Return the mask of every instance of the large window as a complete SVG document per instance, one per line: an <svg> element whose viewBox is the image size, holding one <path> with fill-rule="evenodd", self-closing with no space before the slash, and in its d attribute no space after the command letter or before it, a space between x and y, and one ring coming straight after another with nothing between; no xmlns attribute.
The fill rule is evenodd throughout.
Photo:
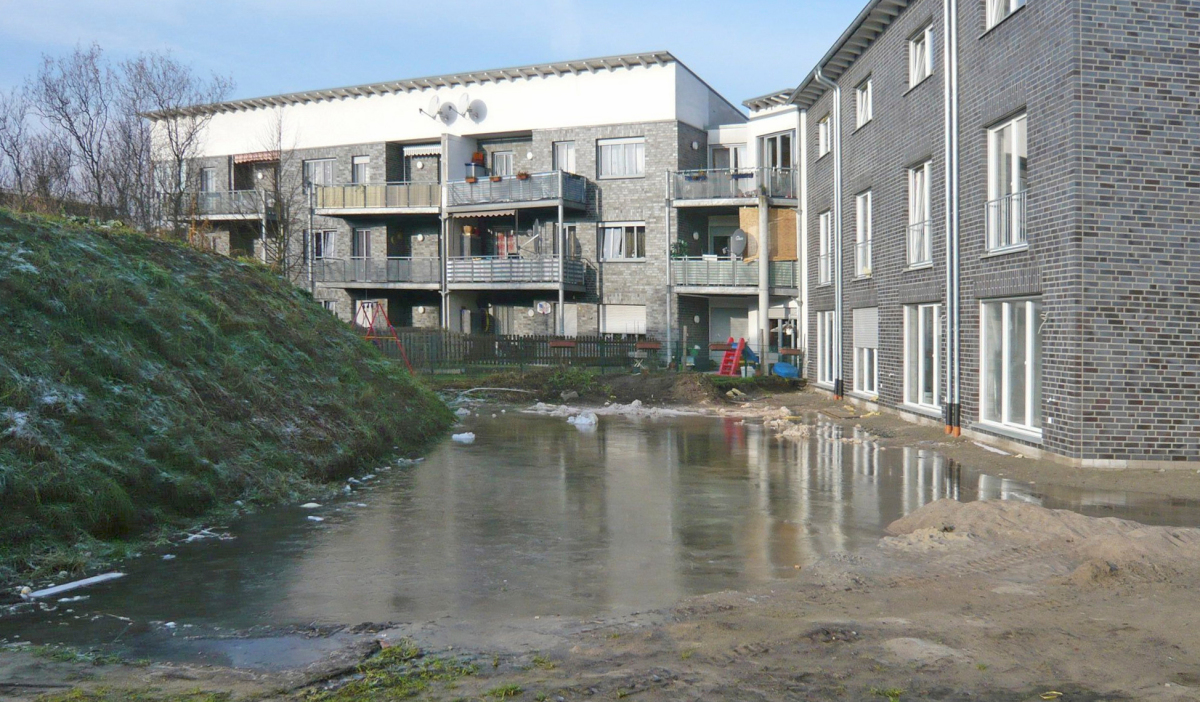
<svg viewBox="0 0 1200 702"><path fill-rule="evenodd" d="M624 336L641 336L646 334L646 305L621 305L605 304L600 306L600 333L605 334Z"/></svg>
<svg viewBox="0 0 1200 702"><path fill-rule="evenodd" d="M918 85L932 74L933 66L933 55L932 24L911 37L908 42L909 56L909 83L910 87Z"/></svg>
<svg viewBox="0 0 1200 702"><path fill-rule="evenodd" d="M645 225L640 223L628 223L626 224L606 224L601 226L603 260L609 261L632 260L645 259L645 243L646 234Z"/></svg>
<svg viewBox="0 0 1200 702"><path fill-rule="evenodd" d="M910 267L932 263L931 218L931 190L930 185L931 163L927 162L908 171L909 190L909 211L907 235L907 262Z"/></svg>
<svg viewBox="0 0 1200 702"><path fill-rule="evenodd" d="M1042 424L1041 392L1041 303L1037 299L986 301L981 304L981 325L980 414L983 421L1025 431L1040 432Z"/></svg>
<svg viewBox="0 0 1200 702"><path fill-rule="evenodd" d="M351 183L356 184L364 184L368 182L368 171L370 160L370 156L353 156L352 161Z"/></svg>
<svg viewBox="0 0 1200 702"><path fill-rule="evenodd" d="M835 311L821 311L816 313L817 325L817 382L822 384L831 385L835 382L835 346L836 342L835 329Z"/></svg>
<svg viewBox="0 0 1200 702"><path fill-rule="evenodd" d="M987 20L987 28L989 29L998 24L1018 9L1025 5L1025 0L987 0L986 4Z"/></svg>
<svg viewBox="0 0 1200 702"><path fill-rule="evenodd" d="M904 402L928 409L937 409L940 401L938 383L940 368L939 340L940 306L936 304L910 305L904 307L905 371Z"/></svg>
<svg viewBox="0 0 1200 702"><path fill-rule="evenodd" d="M576 162L575 141L562 141L553 143L553 169L570 173L576 173Z"/></svg>
<svg viewBox="0 0 1200 702"><path fill-rule="evenodd" d="M315 185L328 186L334 184L334 173L335 159L318 159L304 161L303 165L304 175L306 182Z"/></svg>
<svg viewBox="0 0 1200 702"><path fill-rule="evenodd" d="M645 176L645 146L644 137L634 137L632 138L606 139L597 141L598 151L598 178L617 178L640 177Z"/></svg>
<svg viewBox="0 0 1200 702"><path fill-rule="evenodd" d="M506 151L504 152L494 152L492 155L492 169L491 174L495 176L511 176L515 174L514 167L515 159L513 151Z"/></svg>
<svg viewBox="0 0 1200 702"><path fill-rule="evenodd" d="M745 145L730 145L712 146L710 157L711 168L718 170L731 170L735 171L743 167L746 161L746 149Z"/></svg>
<svg viewBox="0 0 1200 702"><path fill-rule="evenodd" d="M331 258L335 257L335 244L336 230L324 230L313 232L313 258L318 260L326 258Z"/></svg>
<svg viewBox="0 0 1200 702"><path fill-rule="evenodd" d="M351 257L355 259L367 259L371 257L371 229L355 229L353 233L351 252Z"/></svg>
<svg viewBox="0 0 1200 702"><path fill-rule="evenodd" d="M821 157L831 152L831 120L829 114L818 121L818 157Z"/></svg>
<svg viewBox="0 0 1200 702"><path fill-rule="evenodd" d="M829 210L819 215L819 246L818 269L818 285L828 285L832 283L833 258L832 253L832 214Z"/></svg>
<svg viewBox="0 0 1200 702"><path fill-rule="evenodd" d="M878 396L878 308L861 308L853 310L854 338L854 390L864 395Z"/></svg>
<svg viewBox="0 0 1200 702"><path fill-rule="evenodd" d="M873 119L873 82L871 78L868 78L858 86L855 91L856 119L856 128L860 128L864 126Z"/></svg>
<svg viewBox="0 0 1200 702"><path fill-rule="evenodd" d="M760 145L761 152L760 165L767 168L791 168L793 164L793 154L792 149L793 133L790 131L761 138Z"/></svg>
<svg viewBox="0 0 1200 702"><path fill-rule="evenodd" d="M867 277L872 275L872 193L868 191L857 195L856 200L856 277Z"/></svg>
<svg viewBox="0 0 1200 702"><path fill-rule="evenodd" d="M201 192L213 192L217 190L216 183L216 177L217 173L215 168L201 168L199 186Z"/></svg>
<svg viewBox="0 0 1200 702"><path fill-rule="evenodd" d="M1025 217L1026 207L1027 136L1026 117L1023 115L988 131L988 194L987 217L987 247L989 251L996 251L1025 245L1027 241Z"/></svg>

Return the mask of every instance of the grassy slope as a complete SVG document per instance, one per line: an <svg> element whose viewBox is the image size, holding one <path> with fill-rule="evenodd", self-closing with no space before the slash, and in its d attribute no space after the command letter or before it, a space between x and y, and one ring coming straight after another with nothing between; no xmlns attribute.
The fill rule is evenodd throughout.
<svg viewBox="0 0 1200 702"><path fill-rule="evenodd" d="M393 450L412 451L441 434L453 420L447 408L433 395L299 291L262 268L126 232L104 232L54 220L17 215L0 208L0 581L52 549L83 539L119 540L160 526L186 523L238 498L266 501L290 497L313 482L344 476L366 460Z"/></svg>

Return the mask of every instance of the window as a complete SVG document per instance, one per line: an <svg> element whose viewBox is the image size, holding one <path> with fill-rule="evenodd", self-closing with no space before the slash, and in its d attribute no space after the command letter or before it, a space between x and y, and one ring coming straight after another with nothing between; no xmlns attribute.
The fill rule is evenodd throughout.
<svg viewBox="0 0 1200 702"><path fill-rule="evenodd" d="M645 224L607 224L601 226L603 261L645 259Z"/></svg>
<svg viewBox="0 0 1200 702"><path fill-rule="evenodd" d="M576 173L575 141L563 141L553 143L553 169L570 173Z"/></svg>
<svg viewBox="0 0 1200 702"><path fill-rule="evenodd" d="M304 160L303 166L305 179L307 183L314 185L328 186L334 184L334 171L335 159Z"/></svg>
<svg viewBox="0 0 1200 702"><path fill-rule="evenodd" d="M907 262L910 267L932 263L931 238L931 193L930 188L931 162L927 162L908 171L909 190L909 211L907 235Z"/></svg>
<svg viewBox="0 0 1200 702"><path fill-rule="evenodd" d="M873 83L871 78L868 78L856 88L855 92L856 102L856 128L860 128L864 126L873 119Z"/></svg>
<svg viewBox="0 0 1200 702"><path fill-rule="evenodd" d="M818 121L818 157L821 157L831 152L831 125L830 116L827 115Z"/></svg>
<svg viewBox="0 0 1200 702"><path fill-rule="evenodd" d="M217 191L216 182L216 168L202 168L200 171L199 187L201 192L209 193Z"/></svg>
<svg viewBox="0 0 1200 702"><path fill-rule="evenodd" d="M829 210L819 215L819 246L818 269L818 285L829 285L832 281L833 258L832 253L832 214Z"/></svg>
<svg viewBox="0 0 1200 702"><path fill-rule="evenodd" d="M794 134L790 131L760 138L760 163L763 167L776 169L791 168L793 164L792 143Z"/></svg>
<svg viewBox="0 0 1200 702"><path fill-rule="evenodd" d="M363 184L368 182L368 169L370 162L370 156L356 156L352 158L352 165L351 182L355 184Z"/></svg>
<svg viewBox="0 0 1200 702"><path fill-rule="evenodd" d="M646 334L646 307L642 305L618 305L606 304L601 306L600 332L604 334L641 336Z"/></svg>
<svg viewBox="0 0 1200 702"><path fill-rule="evenodd" d="M1027 138L1026 117L1023 115L988 131L988 194L987 217L987 247L989 252L1022 246L1027 243L1025 220L1025 200L1027 161Z"/></svg>
<svg viewBox="0 0 1200 702"><path fill-rule="evenodd" d="M618 178L643 177L645 173L645 146L643 137L607 139L598 141L598 177L605 178Z"/></svg>
<svg viewBox="0 0 1200 702"><path fill-rule="evenodd" d="M329 312L336 315L336 300L322 300L321 303L324 309Z"/></svg>
<svg viewBox="0 0 1200 702"><path fill-rule="evenodd" d="M1018 9L1025 5L1025 0L987 0L986 4L987 20L986 28L990 29L1001 22Z"/></svg>
<svg viewBox="0 0 1200 702"><path fill-rule="evenodd" d="M718 170L727 170L736 171L744 167L746 163L746 145L722 145L712 147L710 158L711 168Z"/></svg>
<svg viewBox="0 0 1200 702"><path fill-rule="evenodd" d="M871 396L878 396L878 308L861 308L853 310L854 338L854 390L859 393Z"/></svg>
<svg viewBox="0 0 1200 702"><path fill-rule="evenodd" d="M980 417L982 421L1016 429L1040 433L1042 422L1041 395L1041 302L1035 299L991 301L982 303L980 392Z"/></svg>
<svg viewBox="0 0 1200 702"><path fill-rule="evenodd" d="M314 232L313 237L313 258L318 260L321 259L335 257L335 242L336 230L324 230Z"/></svg>
<svg viewBox="0 0 1200 702"><path fill-rule="evenodd" d="M515 174L514 165L515 161L514 152L510 151L504 152L494 152L492 155L492 164L491 175L496 176L511 176Z"/></svg>
<svg viewBox="0 0 1200 702"><path fill-rule="evenodd" d="M905 403L929 409L937 409L940 401L938 382L940 367L939 327L940 321L940 306L936 304L904 306L905 377L904 398Z"/></svg>
<svg viewBox="0 0 1200 702"><path fill-rule="evenodd" d="M836 339L835 334L835 311L822 311L817 313L817 382L822 384L833 385L836 379L834 357Z"/></svg>
<svg viewBox="0 0 1200 702"><path fill-rule="evenodd" d="M933 70L933 34L932 25L929 25L909 39L908 45L909 53L909 83L910 87L916 86L930 76Z"/></svg>
<svg viewBox="0 0 1200 702"><path fill-rule="evenodd" d="M856 196L856 277L868 277L872 275L872 193L868 191Z"/></svg>
<svg viewBox="0 0 1200 702"><path fill-rule="evenodd" d="M351 257L355 259L366 259L371 257L371 230L367 229L355 229L353 233L352 244Z"/></svg>

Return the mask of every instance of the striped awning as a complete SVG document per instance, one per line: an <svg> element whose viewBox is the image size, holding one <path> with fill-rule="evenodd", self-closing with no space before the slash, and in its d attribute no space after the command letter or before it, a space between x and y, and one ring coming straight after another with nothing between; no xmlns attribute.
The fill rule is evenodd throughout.
<svg viewBox="0 0 1200 702"><path fill-rule="evenodd" d="M515 210L502 210L500 211L475 212L455 213L451 215L453 218L460 219L491 218L496 217L515 216Z"/></svg>
<svg viewBox="0 0 1200 702"><path fill-rule="evenodd" d="M234 163L237 164L267 162L271 162L278 161L280 157L280 153L277 149L273 151L264 151L234 155Z"/></svg>
<svg viewBox="0 0 1200 702"><path fill-rule="evenodd" d="M427 145L411 145L402 147L404 156L429 156L440 155L441 151L441 144L429 144Z"/></svg>

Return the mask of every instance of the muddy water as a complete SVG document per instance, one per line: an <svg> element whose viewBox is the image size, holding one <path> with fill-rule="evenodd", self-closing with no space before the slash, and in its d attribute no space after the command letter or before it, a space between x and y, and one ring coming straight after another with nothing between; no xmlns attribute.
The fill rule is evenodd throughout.
<svg viewBox="0 0 1200 702"><path fill-rule="evenodd" d="M541 617L590 618L664 607L683 597L793 577L798 568L829 552L853 549L877 540L888 523L934 499L1013 499L1154 523L1200 525L1197 506L1119 493L1039 492L1034 487L971 472L922 447L883 447L828 425L804 442L776 441L761 426L711 418L635 419L606 416L597 427L582 431L561 419L524 415L512 411L467 420L478 441L470 446L447 442L421 464L376 472L370 486L318 509L280 508L248 516L226 528L234 539L183 545L124 564L126 578L78 592L88 599L59 603L55 612L28 611L0 617L0 639L81 645L113 644L129 653L257 666L307 663L337 642L300 644L289 627L387 622L459 621L495 625ZM216 644L211 640L235 631L270 635Z"/></svg>

